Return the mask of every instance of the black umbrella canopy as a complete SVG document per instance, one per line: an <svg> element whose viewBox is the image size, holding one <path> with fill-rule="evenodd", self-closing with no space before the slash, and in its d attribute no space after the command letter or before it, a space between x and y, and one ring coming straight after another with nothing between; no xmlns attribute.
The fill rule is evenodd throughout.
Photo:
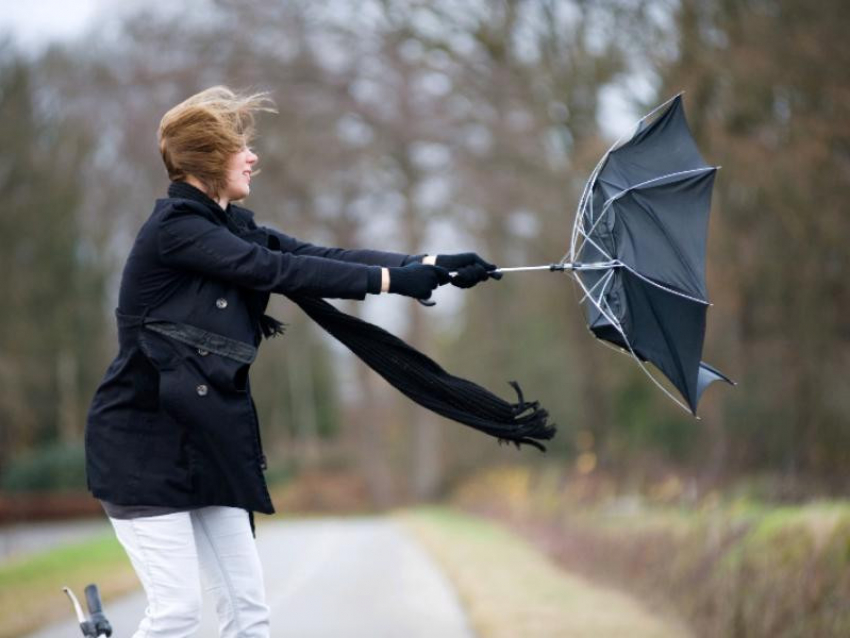
<svg viewBox="0 0 850 638"><path fill-rule="evenodd" d="M705 279L706 244L712 189L717 168L706 164L690 132L680 94L642 119L633 134L624 142L618 142L601 160L588 182L578 210L569 257L577 264L575 275L583 290L588 326L595 336L632 353L640 363L650 362L660 370L681 394L693 415L704 389L715 380L731 381L717 370L701 361L708 303Z"/></svg>

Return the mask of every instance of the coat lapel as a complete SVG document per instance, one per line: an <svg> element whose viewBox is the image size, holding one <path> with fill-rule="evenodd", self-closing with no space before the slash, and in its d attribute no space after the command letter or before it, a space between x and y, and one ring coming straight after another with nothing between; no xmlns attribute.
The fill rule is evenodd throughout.
<svg viewBox="0 0 850 638"><path fill-rule="evenodd" d="M276 239L263 228L257 226L253 219L253 214L250 210L230 204L224 209L201 190L185 182L176 181L169 184L168 197L187 199L203 204L212 212L216 220L242 239L272 250L279 249ZM242 289L243 296L248 309L258 325L262 336L266 338L284 334L286 324L264 313L270 297L270 293L246 289Z"/></svg>

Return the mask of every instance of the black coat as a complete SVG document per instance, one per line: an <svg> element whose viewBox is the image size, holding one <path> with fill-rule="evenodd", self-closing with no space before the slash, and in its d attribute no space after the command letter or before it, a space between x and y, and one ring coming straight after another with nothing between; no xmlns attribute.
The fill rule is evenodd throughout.
<svg viewBox="0 0 850 638"><path fill-rule="evenodd" d="M274 513L263 472L266 466L248 372L263 337L260 324L271 292L302 292L320 297L365 299L370 273L374 283L375 266L402 266L413 258L401 253L318 247L253 222L253 212L232 204L225 210L199 190L183 182L171 183L167 198L157 199L152 213L138 233L123 272L117 309L119 350L94 395L88 415L85 434L87 486L95 497L117 504L187 507L225 504L249 510L253 529L253 512Z"/></svg>

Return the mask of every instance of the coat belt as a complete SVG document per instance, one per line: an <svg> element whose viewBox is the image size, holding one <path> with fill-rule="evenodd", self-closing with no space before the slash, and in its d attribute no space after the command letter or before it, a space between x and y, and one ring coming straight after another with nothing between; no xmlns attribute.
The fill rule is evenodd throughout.
<svg viewBox="0 0 850 638"><path fill-rule="evenodd" d="M115 312L120 326L142 326L191 346L227 357L242 363L251 364L255 360L257 353L257 348L250 344L237 340L188 324L149 316L146 308L142 315L130 315L119 312L116 308Z"/></svg>

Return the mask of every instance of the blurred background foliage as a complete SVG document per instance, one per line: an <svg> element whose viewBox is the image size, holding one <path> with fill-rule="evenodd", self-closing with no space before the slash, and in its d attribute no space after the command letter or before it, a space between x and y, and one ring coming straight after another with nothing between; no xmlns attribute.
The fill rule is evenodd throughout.
<svg viewBox="0 0 850 638"><path fill-rule="evenodd" d="M611 118L611 104L635 116L682 90L690 123L708 162L723 166L716 184L709 240L709 327L704 358L740 382L736 389L714 388L705 394L699 421L679 411L628 360L595 343L586 330L572 283L558 274L511 274L468 291L442 287L435 308L384 296L338 306L389 328L457 374L467 376L512 399L511 378L551 412L560 429L547 454L562 465L638 481L673 471L689 478L700 493L749 476L775 477L773 497L794 498L846 492L850 444L848 239L846 203L850 194L850 45L844 35L850 4L829 0L814 5L799 0L511 0L492 2L389 0L358 2L207 0L180 14L154 3L104 15L79 39L26 56L9 36L0 43L0 293L7 309L0 314L0 477L7 490L80 484L64 467L78 461L88 402L117 348L113 314L122 265L138 229L168 185L154 137L160 117L171 105L212 84L272 91L280 113L259 119L260 175L246 204L261 222L317 244L432 253L473 250L502 266L551 263L564 254L580 189L601 154L629 123ZM265 344L251 374L270 462L281 467L346 464L356 467L376 504L438 495L460 474L495 461L517 460L517 450L412 405L280 298L273 299L270 312L290 324L286 335Z"/></svg>

